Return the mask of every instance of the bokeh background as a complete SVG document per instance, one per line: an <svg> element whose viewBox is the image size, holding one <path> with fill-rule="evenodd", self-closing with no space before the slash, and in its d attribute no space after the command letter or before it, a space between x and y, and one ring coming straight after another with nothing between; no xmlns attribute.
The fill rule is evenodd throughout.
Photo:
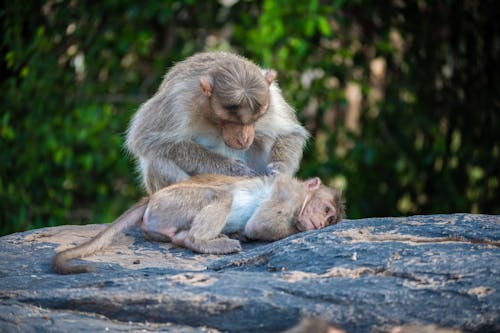
<svg viewBox="0 0 500 333"><path fill-rule="evenodd" d="M125 131L132 115L157 89L166 70L175 62L202 50L229 50L242 54L262 66L276 68L286 99L296 108L299 118L312 133L299 173L300 177L319 176L327 183L342 188L347 199L348 218L460 212L499 214L500 86L500 13L495 0L473 1L401 0L379 1L224 0L216 1L173 0L155 1L108 0L98 1L34 0L5 2L0 10L2 30L0 142L0 234L53 225L109 222L143 194L133 162L123 149Z"/></svg>

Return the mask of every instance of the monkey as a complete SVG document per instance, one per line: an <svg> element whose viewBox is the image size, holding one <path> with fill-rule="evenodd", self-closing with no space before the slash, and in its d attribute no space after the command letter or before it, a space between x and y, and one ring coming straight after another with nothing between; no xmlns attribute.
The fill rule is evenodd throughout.
<svg viewBox="0 0 500 333"><path fill-rule="evenodd" d="M90 255L110 245L115 236L133 227L140 227L147 238L154 241L169 242L199 253L212 254L228 254L238 252L242 249L240 241L234 237L246 240L274 241L299 232L322 228L338 222L344 218L344 204L339 191L323 185L318 177L302 181L285 174L277 174L273 176L247 177L239 177L219 175L197 175L187 180L166 187L141 200L120 216L108 227L86 243L57 253L52 262L53 271L62 274L84 273L93 271L93 267L85 265L69 265L70 260Z"/></svg>
<svg viewBox="0 0 500 333"><path fill-rule="evenodd" d="M276 82L276 71L263 69L244 57L229 52L202 52L194 55L174 65L166 74L157 92L139 108L132 118L126 133L126 148L137 161L139 172L146 190L150 194L166 186L199 174L218 174L232 176L245 176L268 175L279 173L294 175L298 168L309 132L297 121L294 109L286 102Z"/></svg>

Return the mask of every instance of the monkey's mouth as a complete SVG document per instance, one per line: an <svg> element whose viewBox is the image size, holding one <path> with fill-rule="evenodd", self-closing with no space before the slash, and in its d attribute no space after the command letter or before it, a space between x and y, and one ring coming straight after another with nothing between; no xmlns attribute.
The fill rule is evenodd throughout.
<svg viewBox="0 0 500 333"><path fill-rule="evenodd" d="M255 132L253 125L247 125L227 122L222 124L222 136L224 141L227 146L234 149L241 150L248 149L252 144L254 140Z"/></svg>
<svg viewBox="0 0 500 333"><path fill-rule="evenodd" d="M232 149L241 150L245 150L249 148L253 142L253 139L252 142L245 143L241 143L236 141L232 141L228 142L229 141L224 140L225 145L230 148Z"/></svg>

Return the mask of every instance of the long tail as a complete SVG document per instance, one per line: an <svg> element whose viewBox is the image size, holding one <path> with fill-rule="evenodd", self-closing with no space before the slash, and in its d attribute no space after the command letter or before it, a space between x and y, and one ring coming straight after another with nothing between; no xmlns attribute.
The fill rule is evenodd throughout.
<svg viewBox="0 0 500 333"><path fill-rule="evenodd" d="M138 224L143 216L147 207L149 201L149 197L145 197L125 212L119 217L108 227L92 239L76 247L62 251L56 254L52 261L52 267L54 271L60 274L75 274L95 271L94 267L90 265L70 265L69 261L73 259L86 257L96 252L109 246L116 235Z"/></svg>

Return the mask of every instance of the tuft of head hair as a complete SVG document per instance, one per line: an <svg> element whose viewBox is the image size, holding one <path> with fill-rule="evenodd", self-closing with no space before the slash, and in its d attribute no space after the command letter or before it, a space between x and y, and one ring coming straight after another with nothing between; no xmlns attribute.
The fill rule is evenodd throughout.
<svg viewBox="0 0 500 333"><path fill-rule="evenodd" d="M251 63L238 60L229 59L227 61L213 69L211 76L213 80L213 86L214 92L225 104L240 105L247 105L253 110L258 110L266 100L269 93L269 87L265 77L257 66Z"/></svg>

